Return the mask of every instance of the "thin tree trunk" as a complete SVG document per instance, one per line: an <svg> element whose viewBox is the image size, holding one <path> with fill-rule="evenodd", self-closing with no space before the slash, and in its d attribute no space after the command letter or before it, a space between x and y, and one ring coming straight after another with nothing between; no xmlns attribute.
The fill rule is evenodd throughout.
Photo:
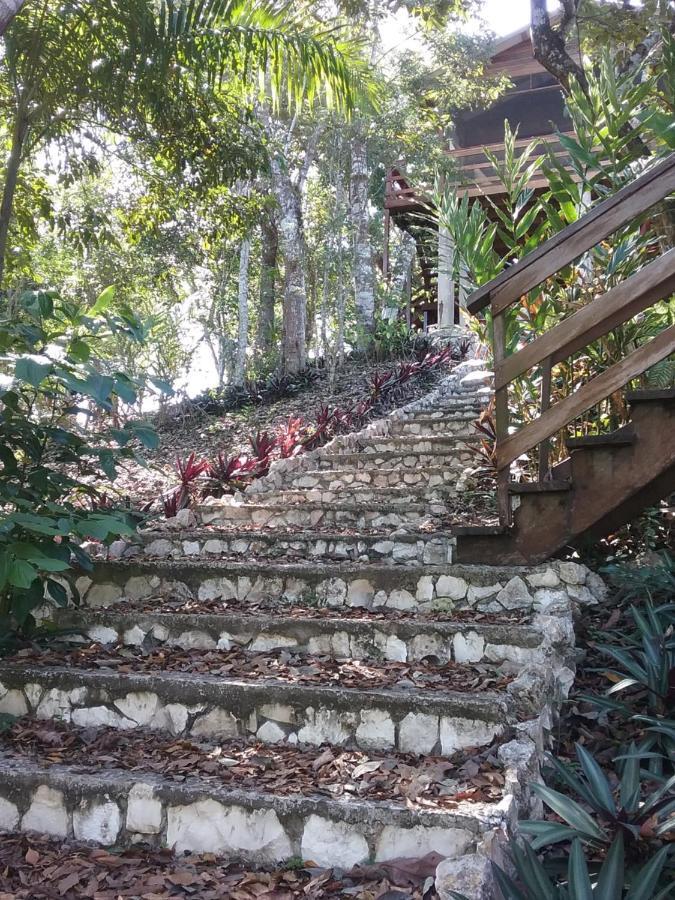
<svg viewBox="0 0 675 900"><path fill-rule="evenodd" d="M279 242L276 224L270 219L265 218L262 223L261 230L262 244L259 301L258 322L256 341L256 348L261 353L269 353L273 348L275 328L275 313L277 261Z"/></svg>
<svg viewBox="0 0 675 900"><path fill-rule="evenodd" d="M350 177L351 217L353 237L353 270L355 307L360 344L367 345L367 335L373 330L375 300L373 259L369 228L368 187L369 178L368 173L366 141L357 125L356 130L351 142L351 170Z"/></svg>
<svg viewBox="0 0 675 900"><path fill-rule="evenodd" d="M535 59L557 79L565 91L569 91L571 80L574 77L584 91L588 92L588 83L582 67L569 53L566 46L566 31L575 18L579 0L562 0L562 17L557 27L553 26L547 7L547 0L530 0L531 20L531 42Z"/></svg>
<svg viewBox="0 0 675 900"><path fill-rule="evenodd" d="M4 33L14 17L25 4L26 0L0 0L0 35L4 34Z"/></svg>
<svg viewBox="0 0 675 900"><path fill-rule="evenodd" d="M12 138L12 142L6 167L2 198L0 206L0 287L4 281L5 261L9 231L13 210L14 198L22 159L24 143L29 129L21 111L18 111Z"/></svg>
<svg viewBox="0 0 675 900"><path fill-rule="evenodd" d="M284 262L283 334L282 341L281 367L283 372L294 373L302 370L306 363L305 333L306 329L306 288L302 254L303 243L302 214L300 196L288 173L284 171L278 158L270 162L275 195L279 206L279 245Z"/></svg>
<svg viewBox="0 0 675 900"><path fill-rule="evenodd" d="M234 372L234 384L239 385L244 384L246 369L246 361L248 346L248 327L249 323L248 306L248 290L251 241L247 236L242 242L240 252L238 290L238 330L237 349Z"/></svg>

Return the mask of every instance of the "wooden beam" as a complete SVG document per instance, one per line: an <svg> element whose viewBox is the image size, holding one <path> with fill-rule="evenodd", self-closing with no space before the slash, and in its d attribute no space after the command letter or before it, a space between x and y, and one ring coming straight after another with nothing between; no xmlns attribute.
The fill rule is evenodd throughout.
<svg viewBox="0 0 675 900"><path fill-rule="evenodd" d="M507 471L513 461L561 429L575 418L675 351L675 324L663 331L648 343L638 348L619 362L585 384L572 394L556 404L538 418L497 445L497 466L500 471Z"/></svg>
<svg viewBox="0 0 675 900"><path fill-rule="evenodd" d="M603 201L574 223L568 226L546 241L520 261L474 292L467 305L469 312L475 314L491 303L493 315L505 309L522 296L589 250L630 220L635 218L675 190L675 152L659 164L609 198Z"/></svg>
<svg viewBox="0 0 675 900"><path fill-rule="evenodd" d="M545 359L551 357L554 365L591 343L651 305L675 292L675 249L671 249L659 258L587 305L515 353L507 357L495 370L495 387L499 388L509 383Z"/></svg>

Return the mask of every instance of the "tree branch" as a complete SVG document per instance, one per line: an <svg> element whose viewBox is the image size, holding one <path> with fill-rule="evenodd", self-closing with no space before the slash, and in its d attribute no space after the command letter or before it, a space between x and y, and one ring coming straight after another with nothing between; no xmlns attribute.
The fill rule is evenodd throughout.
<svg viewBox="0 0 675 900"><path fill-rule="evenodd" d="M558 28L554 28L546 4L546 0L530 0L531 16L531 41L535 59L558 80L565 91L569 91L572 78L576 79L584 91L588 91L588 83L584 72L580 65L568 52L565 40L566 32L576 15L578 0L562 0L563 14Z"/></svg>

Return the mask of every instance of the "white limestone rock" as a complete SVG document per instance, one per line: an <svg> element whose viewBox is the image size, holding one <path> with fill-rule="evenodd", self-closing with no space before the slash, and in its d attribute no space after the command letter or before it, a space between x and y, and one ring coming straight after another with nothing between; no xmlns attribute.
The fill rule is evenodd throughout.
<svg viewBox="0 0 675 900"><path fill-rule="evenodd" d="M20 828L25 831L34 831L58 837L67 837L69 830L69 817L66 807L63 793L46 785L40 785L33 794L29 808L23 817Z"/></svg>
<svg viewBox="0 0 675 900"><path fill-rule="evenodd" d="M71 712L71 703L69 691L64 691L57 688L52 688L45 693L40 701L36 711L36 717L39 719L60 719L69 723Z"/></svg>
<svg viewBox="0 0 675 900"><path fill-rule="evenodd" d="M90 727L94 728L105 727L110 727L122 729L130 729L136 727L136 722L124 717L104 706L93 706L73 710L71 717L73 723L80 727Z"/></svg>
<svg viewBox="0 0 675 900"><path fill-rule="evenodd" d="M432 601L434 594L434 587L433 578L430 576L423 576L418 580L416 594L416 599L418 603L426 603Z"/></svg>
<svg viewBox="0 0 675 900"><path fill-rule="evenodd" d="M454 900L458 893L470 900L493 900L496 895L496 889L491 862L486 856L475 854L467 854L454 859L444 859L436 869L435 888L441 900Z"/></svg>
<svg viewBox="0 0 675 900"><path fill-rule="evenodd" d="M464 853L472 843L473 837L469 832L459 828L418 826L407 828L387 824L383 829L376 843L375 861L382 861L400 858L421 858L432 852L436 852L446 857L456 857Z"/></svg>
<svg viewBox="0 0 675 900"><path fill-rule="evenodd" d="M251 652L266 652L278 649L297 647L297 640L289 636L277 634L270 634L262 633L257 636L247 649Z"/></svg>
<svg viewBox="0 0 675 900"><path fill-rule="evenodd" d="M254 810L248 811L238 807L226 807L209 798L189 805L170 807L167 813L167 845L178 853L185 851L255 855L256 861L277 862L292 856L292 846L274 810Z"/></svg>
<svg viewBox="0 0 675 900"><path fill-rule="evenodd" d="M231 712L220 708L216 708L205 714L199 717L194 723L191 729L192 736L217 737L224 739L235 737L239 735L239 729L237 720Z"/></svg>
<svg viewBox="0 0 675 900"><path fill-rule="evenodd" d="M368 608L371 606L375 592L375 590L371 582L366 579L356 579L350 583L347 595L347 605L351 607L357 607Z"/></svg>
<svg viewBox="0 0 675 900"><path fill-rule="evenodd" d="M120 810L116 803L110 800L100 803L88 803L83 800L73 814L73 830L75 838L82 841L89 841L104 845L114 844L119 832L121 824Z"/></svg>
<svg viewBox="0 0 675 900"><path fill-rule="evenodd" d="M423 713L417 713L409 712L399 724L399 751L405 753L428 754L432 752L439 739L439 717Z"/></svg>
<svg viewBox="0 0 675 900"><path fill-rule="evenodd" d="M359 746L368 750L383 750L392 749L395 745L395 727L390 715L384 710L373 709L360 711L360 723L356 730L356 741Z"/></svg>
<svg viewBox="0 0 675 900"><path fill-rule="evenodd" d="M529 608L532 603L532 597L524 580L519 576L515 576L507 582L506 586L497 594L496 602L505 609L509 610L523 608Z"/></svg>
<svg viewBox="0 0 675 900"><path fill-rule="evenodd" d="M455 634L453 640L453 649L455 661L459 663L467 663L478 662L483 658L485 651L485 641L482 635L473 631L462 632Z"/></svg>
<svg viewBox="0 0 675 900"><path fill-rule="evenodd" d="M547 568L544 572L536 572L526 576L526 580L532 588L556 588L560 583L560 579L555 570L551 568Z"/></svg>
<svg viewBox="0 0 675 900"><path fill-rule="evenodd" d="M398 589L392 591L389 595L386 605L390 608L393 608L401 611L405 611L415 609L417 606L417 602L414 596L407 590Z"/></svg>
<svg viewBox="0 0 675 900"><path fill-rule="evenodd" d="M150 579L146 576L131 576L125 584L124 591L125 596L132 600L141 600L151 596L153 593L153 587Z"/></svg>
<svg viewBox="0 0 675 900"><path fill-rule="evenodd" d="M117 643L119 636L116 629L105 625L94 625L89 628L87 632L89 639L104 645Z"/></svg>
<svg viewBox="0 0 675 900"><path fill-rule="evenodd" d="M146 555L153 556L160 558L164 558L172 555L174 548L173 544L170 540L161 538L153 541L146 546Z"/></svg>
<svg viewBox="0 0 675 900"><path fill-rule="evenodd" d="M585 583L588 571L587 567L571 561L566 562L559 562L557 565L560 577L567 585L581 585Z"/></svg>
<svg viewBox="0 0 675 900"><path fill-rule="evenodd" d="M19 812L16 805L3 797L0 797L0 831L15 831L19 822Z"/></svg>
<svg viewBox="0 0 675 900"><path fill-rule="evenodd" d="M153 785L141 782L134 784L129 793L127 803L126 825L127 831L147 835L160 833L162 822L162 803L155 795L155 790Z"/></svg>
<svg viewBox="0 0 675 900"><path fill-rule="evenodd" d="M23 692L18 689L12 689L8 690L4 689L4 693L1 693L0 700L0 713L6 715L20 717L28 714L28 704Z"/></svg>
<svg viewBox="0 0 675 900"><path fill-rule="evenodd" d="M346 743L352 736L356 722L356 714L349 712L340 713L329 709L320 709L316 710L312 707L308 707L305 711L305 724L298 732L298 741L318 745L325 743L340 745Z"/></svg>
<svg viewBox="0 0 675 900"><path fill-rule="evenodd" d="M365 861L369 856L368 844L364 836L358 832L354 826L343 822L335 822L312 814L305 824L301 845L301 853L303 860L312 862L321 867L337 867L347 869Z"/></svg>
<svg viewBox="0 0 675 900"><path fill-rule="evenodd" d="M98 584L93 584L89 589L86 595L86 605L93 608L105 608L111 605L120 599L123 595L123 590L119 585L112 583L100 583Z"/></svg>
<svg viewBox="0 0 675 900"><path fill-rule="evenodd" d="M145 640L146 634L138 625L134 625L132 628L125 630L123 636L123 644L130 646L141 646Z"/></svg>
<svg viewBox="0 0 675 900"><path fill-rule="evenodd" d="M503 729L494 722L487 722L480 720L468 720L464 718L450 717L441 717L440 728L441 747L443 755L448 756L458 750L462 750L467 748L483 746L490 743Z"/></svg>
<svg viewBox="0 0 675 900"><path fill-rule="evenodd" d="M275 722L271 721L267 721L259 728L256 735L258 739L266 743L279 743L284 741L286 737L284 730Z"/></svg>
<svg viewBox="0 0 675 900"><path fill-rule="evenodd" d="M175 643L177 646L187 650L192 649L198 649L211 650L216 648L216 640L211 636L205 632L196 630L184 631L176 638Z"/></svg>
<svg viewBox="0 0 675 900"><path fill-rule="evenodd" d="M121 712L123 716L141 726L149 725L153 717L161 706L158 695L152 692L129 692L124 697L114 701L114 706Z"/></svg>

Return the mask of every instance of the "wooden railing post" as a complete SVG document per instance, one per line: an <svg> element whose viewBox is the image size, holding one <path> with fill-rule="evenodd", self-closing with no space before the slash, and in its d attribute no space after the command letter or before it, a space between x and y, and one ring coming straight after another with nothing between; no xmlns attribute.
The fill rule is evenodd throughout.
<svg viewBox="0 0 675 900"><path fill-rule="evenodd" d="M508 436L509 428L508 384L495 391L495 422L497 449ZM498 470L497 477L497 504L500 523L504 525L511 525L511 506L509 493L510 465ZM495 371L499 369L506 357L506 310L493 317L493 359Z"/></svg>
<svg viewBox="0 0 675 900"><path fill-rule="evenodd" d="M542 366L541 403L541 415L550 408L551 394L552 360L550 356L543 361ZM547 478L549 470L550 450L550 438L547 438L540 443L539 448L538 478L541 483Z"/></svg>

